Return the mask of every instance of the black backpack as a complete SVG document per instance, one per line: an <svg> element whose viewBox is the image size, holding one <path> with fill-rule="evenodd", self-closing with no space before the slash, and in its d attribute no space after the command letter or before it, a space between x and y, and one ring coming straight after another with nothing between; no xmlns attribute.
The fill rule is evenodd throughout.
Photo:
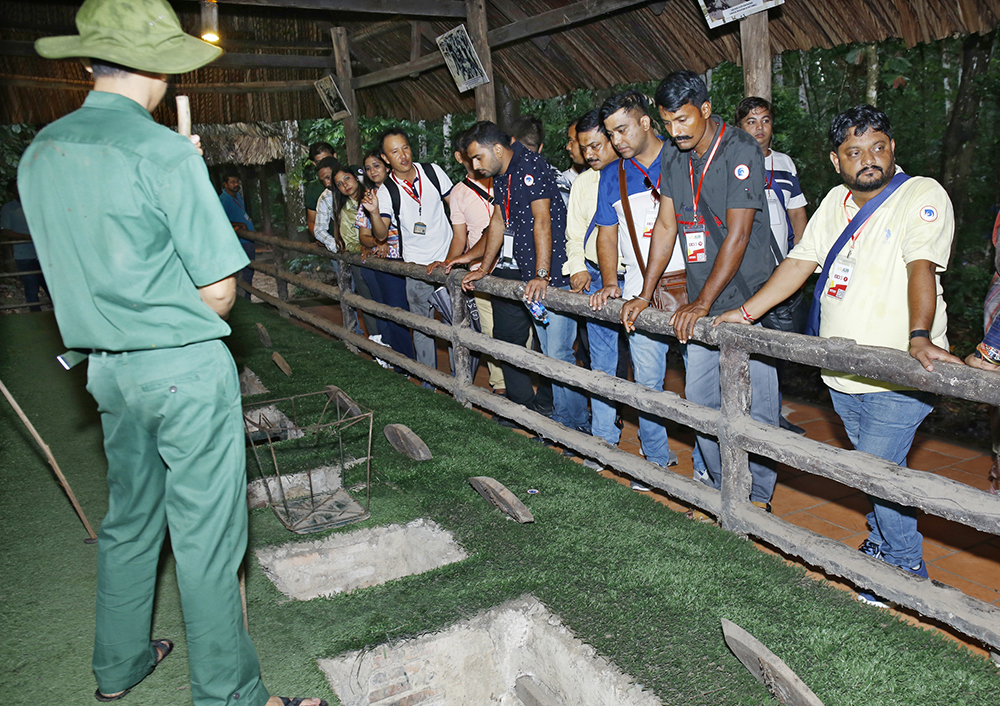
<svg viewBox="0 0 1000 706"><path fill-rule="evenodd" d="M393 217L393 223L395 223L399 231L399 251L400 259L403 259L403 245L402 230L400 222L400 218L401 198L400 189L390 175L383 183L389 193L392 205ZM413 163L416 165L423 168L423 172L436 190L443 199L444 195L433 164Z"/></svg>

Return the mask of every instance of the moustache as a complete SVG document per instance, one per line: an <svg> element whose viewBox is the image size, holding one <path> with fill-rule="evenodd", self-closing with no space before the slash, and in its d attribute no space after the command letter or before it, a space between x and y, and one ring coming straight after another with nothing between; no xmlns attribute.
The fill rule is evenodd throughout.
<svg viewBox="0 0 1000 706"><path fill-rule="evenodd" d="M674 138L675 142L685 141L689 141L693 139L693 137L691 136L678 136Z"/></svg>
<svg viewBox="0 0 1000 706"><path fill-rule="evenodd" d="M872 170L876 170L880 173L884 175L884 170L880 167L875 165L871 165L860 170L856 174L856 178L860 177L861 174L870 169Z"/></svg>

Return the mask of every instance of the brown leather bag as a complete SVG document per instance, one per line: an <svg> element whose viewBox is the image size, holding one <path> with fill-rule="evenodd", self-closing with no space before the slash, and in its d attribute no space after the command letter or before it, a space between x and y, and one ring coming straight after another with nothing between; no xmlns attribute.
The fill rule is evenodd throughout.
<svg viewBox="0 0 1000 706"><path fill-rule="evenodd" d="M654 291L651 304L655 308L667 311L674 311L689 303L686 286L686 271L663 273ZM619 182L622 205L631 241L641 275L645 280L646 268L641 252L635 230L627 188L624 160L619 160Z"/></svg>

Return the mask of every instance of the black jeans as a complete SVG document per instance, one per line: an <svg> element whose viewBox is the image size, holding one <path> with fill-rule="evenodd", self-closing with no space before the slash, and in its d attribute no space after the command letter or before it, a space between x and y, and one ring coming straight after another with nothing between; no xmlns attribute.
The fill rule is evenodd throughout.
<svg viewBox="0 0 1000 706"><path fill-rule="evenodd" d="M494 317L493 338L523 347L526 345L532 326L532 317L522 302L497 296L492 298ZM532 385L530 374L505 362L501 362L506 386L506 395L510 400L550 417L553 411L553 404L551 386L541 386L537 395ZM492 274L499 278L521 281L518 271L495 270ZM543 390L548 389L547 395Z"/></svg>

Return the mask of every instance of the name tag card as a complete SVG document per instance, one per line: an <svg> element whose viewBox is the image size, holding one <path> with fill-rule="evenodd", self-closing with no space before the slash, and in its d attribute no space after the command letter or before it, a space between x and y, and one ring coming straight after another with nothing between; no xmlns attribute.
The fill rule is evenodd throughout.
<svg viewBox="0 0 1000 706"><path fill-rule="evenodd" d="M853 261L842 258L836 260L830 272L829 279L829 284L826 295L838 300L842 300L846 294L855 264Z"/></svg>
<svg viewBox="0 0 1000 706"><path fill-rule="evenodd" d="M708 234L704 227L695 225L697 226L685 226L684 233L687 258L687 263L698 263L707 261L706 245Z"/></svg>

